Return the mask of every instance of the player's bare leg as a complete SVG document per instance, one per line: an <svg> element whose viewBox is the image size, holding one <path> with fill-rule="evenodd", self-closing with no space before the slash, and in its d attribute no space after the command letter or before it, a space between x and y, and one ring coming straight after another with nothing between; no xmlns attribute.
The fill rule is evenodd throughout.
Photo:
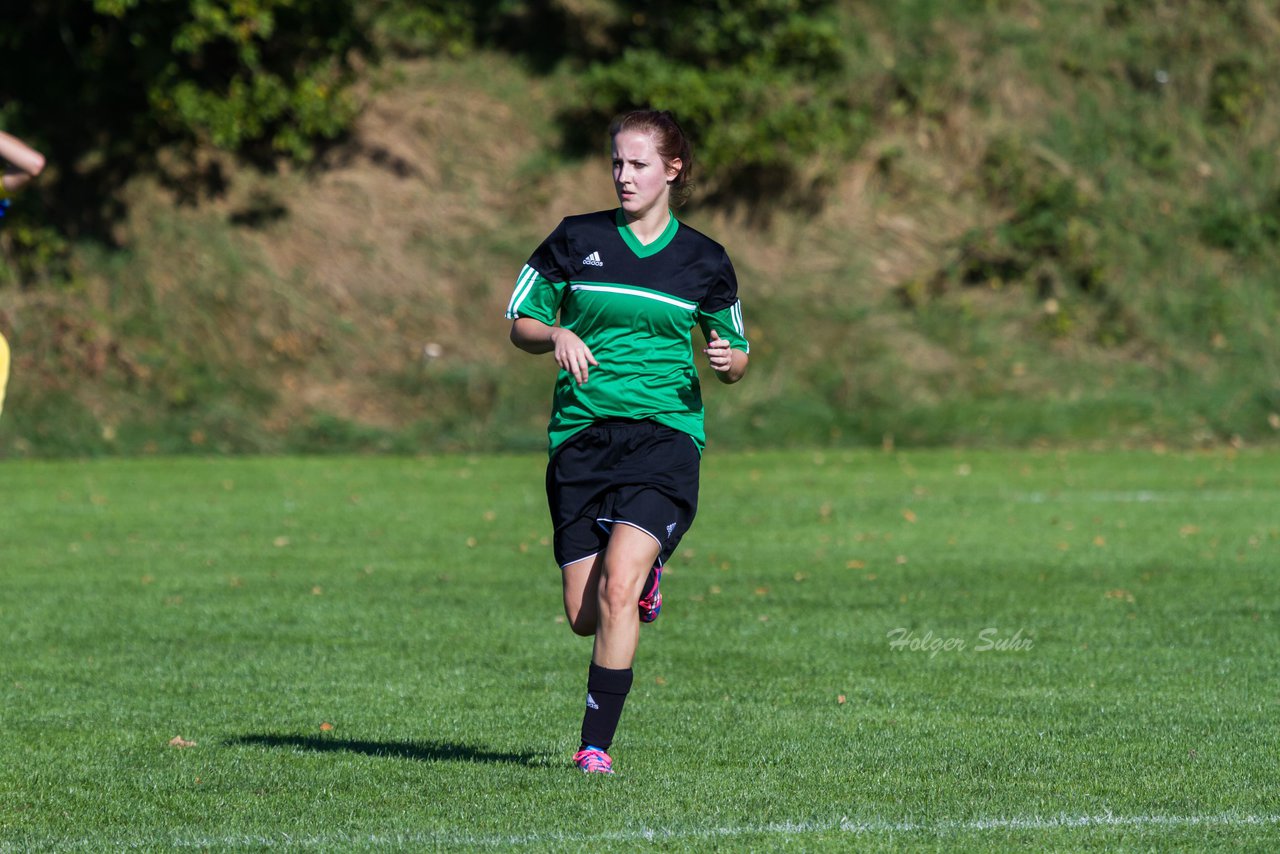
<svg viewBox="0 0 1280 854"><path fill-rule="evenodd" d="M626 524L614 524L604 558L604 565L598 586L599 623L593 653L593 662L602 667L613 669L630 668L636 651L640 623L637 605L644 584L659 554L659 543L650 535L642 530Z"/></svg>
<svg viewBox="0 0 1280 854"><path fill-rule="evenodd" d="M589 773L612 773L612 760L607 753L633 680L632 664L638 641L640 621L637 603L648 575L659 553L659 544L652 536L633 526L614 523L597 578L597 602L598 614L580 749L573 759L578 767Z"/></svg>
<svg viewBox="0 0 1280 854"><path fill-rule="evenodd" d="M598 591L600 575L604 564L604 556L603 552L567 565L562 569L563 598L566 617L573 632L581 636L590 636L596 633L598 622Z"/></svg>

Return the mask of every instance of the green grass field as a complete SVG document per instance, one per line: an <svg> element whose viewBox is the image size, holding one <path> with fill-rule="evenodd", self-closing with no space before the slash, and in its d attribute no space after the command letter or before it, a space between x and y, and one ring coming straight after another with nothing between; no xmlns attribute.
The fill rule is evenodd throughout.
<svg viewBox="0 0 1280 854"><path fill-rule="evenodd" d="M635 686L613 749L618 775L588 778L571 769L591 645L563 625L536 456L321 459L180 459L0 463L0 639L0 851L509 848L812 849L1256 849L1280 847L1276 776L1280 704L1279 453L714 453L704 466L702 512L666 577L664 616L642 632Z"/></svg>

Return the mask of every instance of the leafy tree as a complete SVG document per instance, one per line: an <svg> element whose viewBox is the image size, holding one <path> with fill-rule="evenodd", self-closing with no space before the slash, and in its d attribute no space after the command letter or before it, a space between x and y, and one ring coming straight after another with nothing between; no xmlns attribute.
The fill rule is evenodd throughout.
<svg viewBox="0 0 1280 854"><path fill-rule="evenodd" d="M559 117L567 150L574 153L600 149L607 120L626 109L643 106L670 109L695 136L697 173L720 202L799 189L797 175L816 152L834 152L834 160L856 148L870 122L852 97L839 9L833 0L715 0L699 3L659 0L480 0L474 2L386 0L372 18L378 42L403 52L458 52L474 45L504 50L522 58L535 72L560 75L566 83Z"/></svg>
<svg viewBox="0 0 1280 854"><path fill-rule="evenodd" d="M111 193L130 175L154 165L156 153L164 147L208 143L267 161L273 157L309 158L318 142L338 136L356 112L345 86L352 76L350 58L365 42L350 0L34 0L19 14L7 19L0 35L7 71L0 79L1 120L47 153L52 170L40 183L40 195L66 233L105 236L117 211Z"/></svg>
<svg viewBox="0 0 1280 854"><path fill-rule="evenodd" d="M596 15L566 32L579 34L579 41L564 52L570 68L581 73L573 93L577 103L566 107L562 117L570 144L599 146L603 121L628 107L650 106L672 110L697 138L695 157L704 180L721 200L757 196L760 192L783 193L795 188L801 165L817 151L849 152L858 143L866 118L850 99L837 9L830 0L725 0L696 4L667 0L645 2L615 0L606 4L582 4Z"/></svg>
<svg viewBox="0 0 1280 854"><path fill-rule="evenodd" d="M121 210L115 192L130 175L156 167L158 153L168 149L166 175L187 198L221 188L217 170L195 168L194 149L211 145L267 166L284 157L306 162L320 145L343 134L357 111L349 90L355 54L464 52L477 45L509 50L546 73L563 73L569 83L561 116L568 148L600 147L603 125L615 113L641 104L672 110L696 137L697 177L723 199L794 189L798 168L817 151L848 152L856 143L866 119L850 98L837 10L833 0L713 0L707 3L625 0L376 0L365 4L341 0L33 0L0 31L8 72L0 78L0 123L30 140L47 155L52 167L15 216L4 253L10 277L30 281L33 270L53 271L70 238L85 235L106 239Z"/></svg>

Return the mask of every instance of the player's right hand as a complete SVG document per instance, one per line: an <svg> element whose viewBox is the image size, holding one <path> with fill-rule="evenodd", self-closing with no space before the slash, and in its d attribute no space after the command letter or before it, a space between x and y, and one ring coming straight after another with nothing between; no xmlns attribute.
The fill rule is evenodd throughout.
<svg viewBox="0 0 1280 854"><path fill-rule="evenodd" d="M590 350L575 333L558 326L553 334L554 350L554 357L558 365L572 374L579 385L587 384L589 366L599 365Z"/></svg>

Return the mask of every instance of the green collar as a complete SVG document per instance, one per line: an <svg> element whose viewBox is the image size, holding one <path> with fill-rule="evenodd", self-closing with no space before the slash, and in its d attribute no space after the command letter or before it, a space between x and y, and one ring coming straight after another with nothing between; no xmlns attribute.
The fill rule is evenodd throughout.
<svg viewBox="0 0 1280 854"><path fill-rule="evenodd" d="M679 224L673 211L669 211L670 217L667 226L657 239L646 245L641 243L627 223L622 208L617 208L615 217L620 236L637 257L646 258L656 254L666 247L674 238L677 232Z"/></svg>

